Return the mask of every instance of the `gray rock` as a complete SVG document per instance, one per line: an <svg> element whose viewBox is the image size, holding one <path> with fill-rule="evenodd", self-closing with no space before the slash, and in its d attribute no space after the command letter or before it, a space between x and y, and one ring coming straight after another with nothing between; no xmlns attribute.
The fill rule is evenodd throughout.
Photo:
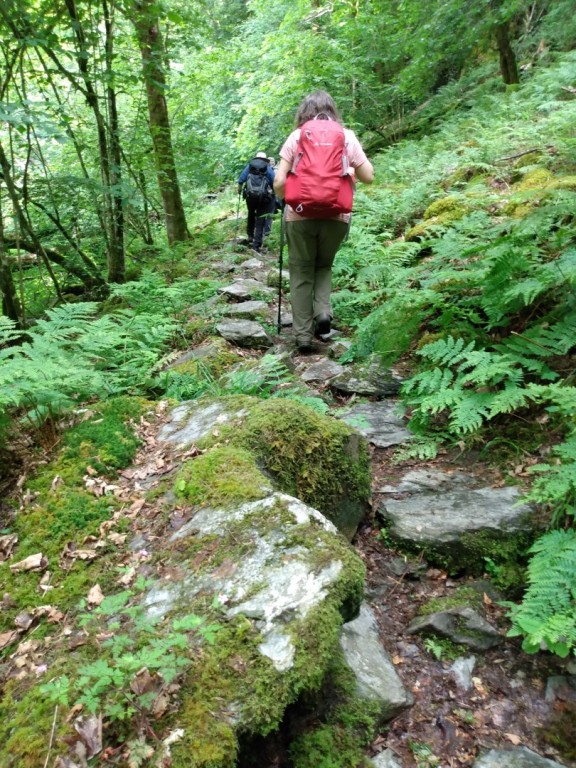
<svg viewBox="0 0 576 768"><path fill-rule="evenodd" d="M329 356L333 359L338 359L346 352L351 348L352 342L346 339L338 338L333 341L330 346L329 352Z"/></svg>
<svg viewBox="0 0 576 768"><path fill-rule="evenodd" d="M194 348L184 353L174 361L167 365L165 369L172 369L191 361L196 360L208 360L217 358L222 355L223 351L230 349L225 341L219 338L213 338L203 342L200 346Z"/></svg>
<svg viewBox="0 0 576 768"><path fill-rule="evenodd" d="M239 264L239 268L243 270L261 270L264 266L264 262L257 258L251 258Z"/></svg>
<svg viewBox="0 0 576 768"><path fill-rule="evenodd" d="M376 768L402 768L402 763L398 759L394 752L390 749L387 749L370 759L371 764Z"/></svg>
<svg viewBox="0 0 576 768"><path fill-rule="evenodd" d="M371 608L364 602L357 618L343 626L340 642L347 664L356 676L358 695L363 698L378 702L381 708L381 716L383 721L392 719L412 704L413 698L405 689L392 663L380 642L376 619Z"/></svg>
<svg viewBox="0 0 576 768"><path fill-rule="evenodd" d="M450 672L452 673L459 688L467 691L471 689L472 685L472 675L476 661L474 655L469 657L461 657L456 659L450 668Z"/></svg>
<svg viewBox="0 0 576 768"><path fill-rule="evenodd" d="M219 261L221 262L212 262L209 267L216 272L220 274L227 274L233 272L236 268L234 264L229 262L225 262Z"/></svg>
<svg viewBox="0 0 576 768"><path fill-rule="evenodd" d="M257 317L265 315L268 309L267 302L250 300L236 304L227 305L223 314L226 316L248 319L253 319Z"/></svg>
<svg viewBox="0 0 576 768"><path fill-rule="evenodd" d="M159 440L174 444L180 449L189 447L221 425L246 414L245 409L232 409L225 403L221 401L214 402L206 405L200 404L196 401L188 401L179 405L172 411L170 421L163 425L158 435Z"/></svg>
<svg viewBox="0 0 576 768"><path fill-rule="evenodd" d="M460 606L428 615L420 616L413 620L407 630L407 634L424 633L434 633L448 638L456 643L468 646L474 650L481 651L486 650L499 644L502 640L500 633L473 609L465 606Z"/></svg>
<svg viewBox="0 0 576 768"><path fill-rule="evenodd" d="M516 487L489 488L471 488L474 479L461 473L447 473L439 471L414 471L406 474L397 485L380 488L379 492L390 496L380 502L379 513L390 525L390 533L397 538L421 544L437 545L461 542L464 534L491 532L502 536L530 530L530 507L517 504L521 494Z"/></svg>
<svg viewBox="0 0 576 768"><path fill-rule="evenodd" d="M340 374L344 370L343 366L331 360L325 358L307 367L301 377L304 382L309 382L316 381L325 382Z"/></svg>
<svg viewBox="0 0 576 768"><path fill-rule="evenodd" d="M412 435L406 427L402 416L397 413L398 403L394 401L383 401L357 404L346 410L337 412L337 416L359 431L369 442L378 447L387 447L404 443L412 439Z"/></svg>
<svg viewBox="0 0 576 768"><path fill-rule="evenodd" d="M292 624L305 618L312 609L321 604L343 577L344 562L335 555L330 559L330 546L321 542L315 534L309 532L303 543L294 544L293 538L301 530L314 526L334 534L334 544L338 541L336 528L319 512L286 494L276 493L258 501L245 503L231 509L201 509L189 521L170 537L169 542L181 542L194 537L195 543L202 539L224 541L229 532L240 528L244 520L250 519L250 547L245 546L241 558L225 561L225 566L213 567L202 573L196 573L187 568L180 569L180 579L172 575L151 587L143 602L151 618L161 618L190 603L199 594L217 594L229 618L242 615L255 622L262 637L260 653L270 659L278 672L284 672L293 667L296 651L290 628ZM318 554L318 547L325 550L321 567L317 567L311 553ZM279 521L274 524L275 514Z"/></svg>
<svg viewBox="0 0 576 768"><path fill-rule="evenodd" d="M292 326L293 322L293 316L289 311L285 310L281 310L281 326L283 328ZM268 315L268 321L276 326L278 318L277 309Z"/></svg>
<svg viewBox="0 0 576 768"><path fill-rule="evenodd" d="M561 676L553 676L548 679L545 692L545 699L548 703L552 703L558 698L565 700L571 700L576 702L576 681L573 677Z"/></svg>
<svg viewBox="0 0 576 768"><path fill-rule="evenodd" d="M374 358L365 363L358 363L351 366L330 382L331 388L346 394L357 394L363 396L383 397L397 394L403 380L388 369L383 367L378 358Z"/></svg>
<svg viewBox="0 0 576 768"><path fill-rule="evenodd" d="M264 329L260 324L250 320L229 320L216 325L217 332L223 336L226 340L245 348L265 348L273 346L273 342Z"/></svg>
<svg viewBox="0 0 576 768"><path fill-rule="evenodd" d="M474 764L472 768L563 768L561 764L543 757L525 747L519 747L508 750L500 749L493 749L481 755Z"/></svg>
<svg viewBox="0 0 576 768"><path fill-rule="evenodd" d="M239 279L230 285L218 289L218 292L223 295L240 301L252 299L255 294L261 294L272 295L273 291L262 282L248 278L243 279Z"/></svg>

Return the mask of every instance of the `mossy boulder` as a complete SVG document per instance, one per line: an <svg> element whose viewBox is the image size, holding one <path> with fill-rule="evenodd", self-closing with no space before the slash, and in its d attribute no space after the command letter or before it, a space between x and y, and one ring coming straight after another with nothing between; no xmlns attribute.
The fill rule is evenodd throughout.
<svg viewBox="0 0 576 768"><path fill-rule="evenodd" d="M318 691L337 653L341 623L357 614L362 599L364 567L356 553L323 516L294 498L277 493L260 500L222 508L202 508L192 515L187 524L162 542L155 552L160 563L169 557L171 566L143 597L143 604L151 619L161 623L185 613L206 614L216 595L220 605L212 616L220 625L213 645L203 645L182 686L181 707L171 716L172 727L183 729L184 737L173 751L174 766L225 767L235 764L239 738L268 734L279 726L287 706L303 694Z"/></svg>
<svg viewBox="0 0 576 768"><path fill-rule="evenodd" d="M354 429L330 416L322 415L302 404L283 398L263 400L241 396L234 396L211 401L183 403L174 410L171 421L161 431L160 438L184 447L195 443L205 450L224 445L249 452L259 468L271 478L277 488L298 498L321 512L349 537L354 534L366 511L370 485L369 460L366 442Z"/></svg>
<svg viewBox="0 0 576 768"><path fill-rule="evenodd" d="M576 175L556 176L546 168L539 167L528 171L513 187L513 194L503 208L504 213L515 218L524 218L537 205L556 191L561 190L571 192L576 190Z"/></svg>
<svg viewBox="0 0 576 768"><path fill-rule="evenodd" d="M210 337L200 345L182 355L169 366L168 370L172 370L179 374L188 374L200 378L208 378L217 379L227 370L242 359L235 349L221 337Z"/></svg>
<svg viewBox="0 0 576 768"><path fill-rule="evenodd" d="M219 446L185 463L176 475L174 486L175 496L196 505L224 506L241 502L258 500L272 492L272 483L257 466L254 456L246 450L227 446Z"/></svg>
<svg viewBox="0 0 576 768"><path fill-rule="evenodd" d="M470 207L461 197L453 196L448 196L433 202L424 212L423 221L415 225L406 232L405 236L405 240L409 242L418 240L423 237L431 236L434 232L435 228L446 226L462 218L470 211Z"/></svg>

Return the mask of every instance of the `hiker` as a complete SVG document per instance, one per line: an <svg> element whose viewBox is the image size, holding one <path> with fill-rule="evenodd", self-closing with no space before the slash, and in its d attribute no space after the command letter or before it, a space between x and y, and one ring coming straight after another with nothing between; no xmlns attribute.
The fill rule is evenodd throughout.
<svg viewBox="0 0 576 768"><path fill-rule="evenodd" d="M273 220L273 218L270 214L265 220L264 231L264 239L270 234ZM271 213L274 214L281 209L281 201L274 195L274 204L271 210ZM268 159L269 167L274 171L276 163L274 156L269 156Z"/></svg>
<svg viewBox="0 0 576 768"><path fill-rule="evenodd" d="M273 191L274 171L269 165L267 156L265 152L257 152L255 156L246 166L238 179L238 195L243 194L247 207L248 214L247 219L247 233L248 243L257 253L261 251L264 233L264 226L274 208L274 195Z"/></svg>
<svg viewBox="0 0 576 768"><path fill-rule="evenodd" d="M330 298L331 288L331 271L335 256L349 229L355 178L365 183L372 183L374 176L373 168L353 131L342 127L334 100L327 92L319 90L310 94L301 102L295 117L296 128L286 140L280 152L280 162L276 172L274 187L276 195L286 201L284 214L289 258L290 294L293 318L293 330L298 350L304 353L312 351L314 337L321 339L330 334L333 315ZM316 138L320 131L323 138Z"/></svg>

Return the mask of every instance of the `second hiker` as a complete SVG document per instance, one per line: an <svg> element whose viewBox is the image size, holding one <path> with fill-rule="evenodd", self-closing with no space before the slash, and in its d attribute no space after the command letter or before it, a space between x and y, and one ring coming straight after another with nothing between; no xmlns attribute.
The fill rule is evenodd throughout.
<svg viewBox="0 0 576 768"><path fill-rule="evenodd" d="M342 128L335 103L328 93L320 90L312 93L303 100L296 113L296 127L282 147L274 187L277 196L286 200L285 214L286 234L289 256L290 296L293 318L293 329L298 349L302 352L312 351L314 337L320 338L330 333L333 314L330 298L331 290L331 269L337 252L348 231L355 178L365 183L372 183L374 176L373 168L353 131Z"/></svg>
<svg viewBox="0 0 576 768"><path fill-rule="evenodd" d="M270 166L265 152L258 152L255 156L246 166L238 178L238 193L244 195L247 207L247 233L248 243L256 252L261 251L266 221L274 211L274 195L273 191L274 171Z"/></svg>

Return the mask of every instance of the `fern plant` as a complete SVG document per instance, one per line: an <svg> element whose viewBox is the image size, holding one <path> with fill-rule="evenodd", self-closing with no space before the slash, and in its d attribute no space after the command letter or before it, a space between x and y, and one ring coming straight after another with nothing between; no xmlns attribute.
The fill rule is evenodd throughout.
<svg viewBox="0 0 576 768"><path fill-rule="evenodd" d="M27 334L28 340L19 346L7 346L14 338L15 328L6 320L0 327L0 412L6 412L10 409L23 409L27 418L37 425L48 418L55 418L68 406L94 397L101 398L127 391L139 391L149 370L159 357L177 327L173 320L149 313L136 314L126 309L97 318L98 306L94 303L64 305L50 311Z"/></svg>
<svg viewBox="0 0 576 768"><path fill-rule="evenodd" d="M531 547L530 552L534 555L528 565L528 588L520 605L507 604L510 608L509 616L512 622L512 628L508 631L508 636L524 636L522 648L529 653L535 653L543 647L564 658L576 650L576 529L552 531L544 535Z"/></svg>

